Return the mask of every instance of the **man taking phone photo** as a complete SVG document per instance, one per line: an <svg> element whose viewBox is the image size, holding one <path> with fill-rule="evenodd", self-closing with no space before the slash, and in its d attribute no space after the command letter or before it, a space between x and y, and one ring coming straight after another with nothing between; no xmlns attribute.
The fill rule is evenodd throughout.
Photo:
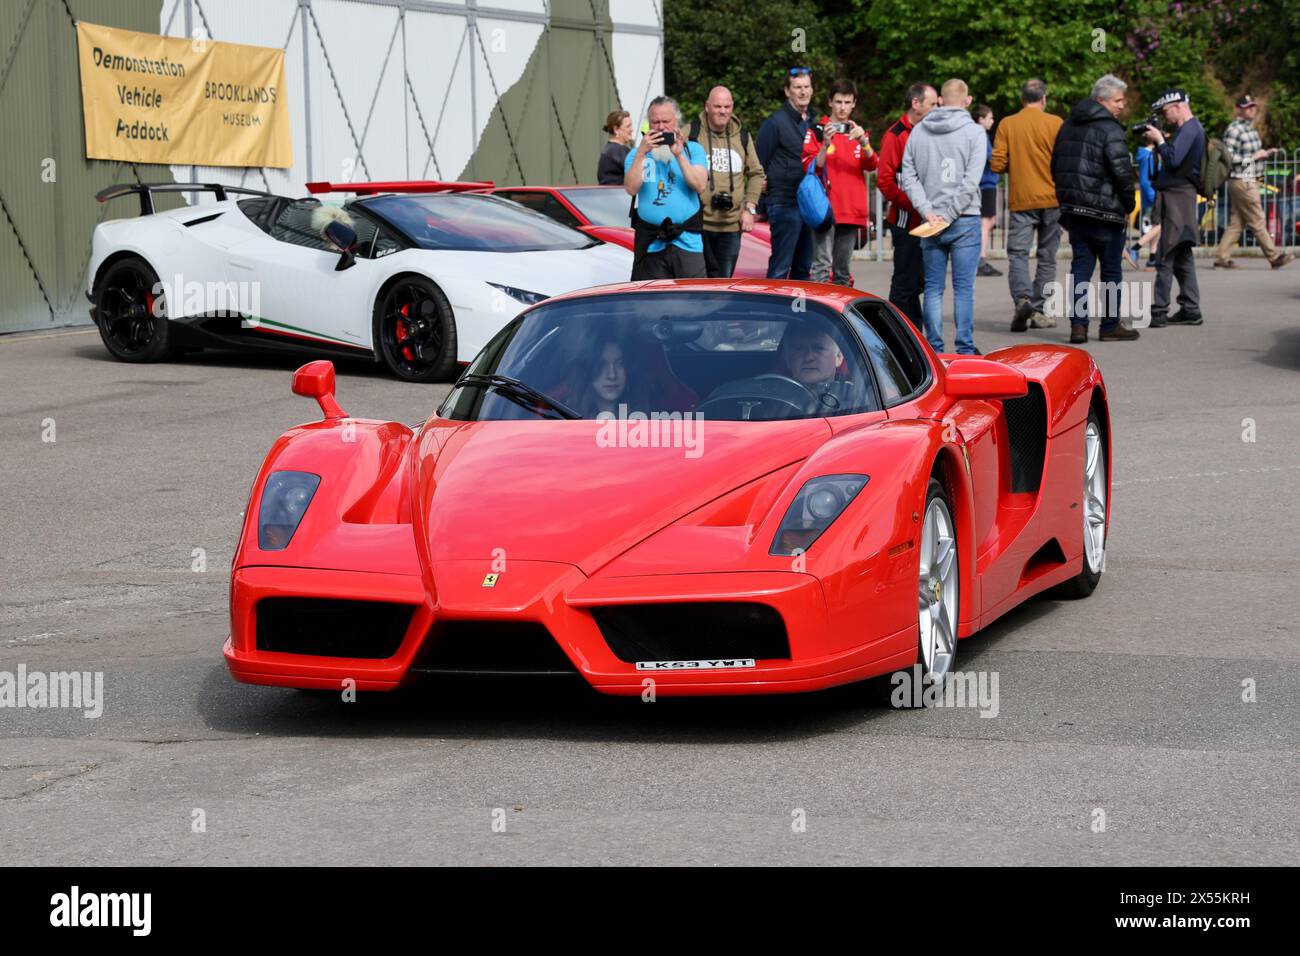
<svg viewBox="0 0 1300 956"><path fill-rule="evenodd" d="M682 116L675 101L664 95L651 100L647 113L649 130L625 161L625 190L637 200L633 221L635 240L632 280L675 278L706 278L702 239L703 213L699 197L707 185L707 157L699 143L686 141L682 133Z"/></svg>
<svg viewBox="0 0 1300 956"><path fill-rule="evenodd" d="M878 157L870 142L868 133L851 118L856 104L856 87L850 80L842 79L831 84L829 100L830 113L819 120L806 134L802 157L805 172L815 165L819 176L826 185L835 221L825 228L813 232L812 281L852 286L850 264L858 231L868 225L868 212L865 173L878 167Z"/></svg>

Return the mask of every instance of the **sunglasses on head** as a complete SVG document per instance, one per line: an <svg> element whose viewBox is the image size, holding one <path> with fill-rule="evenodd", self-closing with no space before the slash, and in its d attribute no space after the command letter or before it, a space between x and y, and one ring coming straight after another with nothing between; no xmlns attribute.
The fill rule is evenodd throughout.
<svg viewBox="0 0 1300 956"><path fill-rule="evenodd" d="M811 74L810 68L806 67L791 67L788 71L788 76L802 76Z"/></svg>

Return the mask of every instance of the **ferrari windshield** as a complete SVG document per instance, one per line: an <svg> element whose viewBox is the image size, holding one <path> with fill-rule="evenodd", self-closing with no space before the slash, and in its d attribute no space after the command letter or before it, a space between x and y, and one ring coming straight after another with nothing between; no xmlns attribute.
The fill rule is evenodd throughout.
<svg viewBox="0 0 1300 956"><path fill-rule="evenodd" d="M432 195L387 195L361 201L365 208L391 223L420 247L428 250L514 252L584 249L597 243L591 237L540 214L492 196L473 194L436 194Z"/></svg>
<svg viewBox="0 0 1300 956"><path fill-rule="evenodd" d="M614 187L592 187L564 189L560 192L588 221L591 225L602 226L629 227L630 223L630 197L622 188Z"/></svg>
<svg viewBox="0 0 1300 956"><path fill-rule="evenodd" d="M519 420L531 418L599 418L692 413L713 420L784 420L844 415L876 410L879 406L862 352L839 314L803 299L754 293L669 291L588 296L542 304L513 321L479 353L438 413L453 420Z"/></svg>

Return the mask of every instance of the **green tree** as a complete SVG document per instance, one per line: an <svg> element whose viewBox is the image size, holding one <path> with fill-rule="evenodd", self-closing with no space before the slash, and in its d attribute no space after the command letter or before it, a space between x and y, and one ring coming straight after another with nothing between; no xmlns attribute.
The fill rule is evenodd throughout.
<svg viewBox="0 0 1300 956"><path fill-rule="evenodd" d="M1064 115L1077 100L1086 96L1096 78L1108 72L1122 73L1131 56L1124 45L1122 23L1113 0L1056 0L1048 5L1038 0L1004 0L998 4L982 0L854 0L867 29L874 35L876 82L885 84L897 100L908 83L924 79L937 86L950 77L964 78L975 101L989 103L999 116L1020 108L1019 89L1031 76L1043 79L1049 85L1049 109Z"/></svg>
<svg viewBox="0 0 1300 956"><path fill-rule="evenodd" d="M822 100L821 92L834 76L838 59L833 35L811 0L797 0L793 3L771 0L670 0L665 3L665 46L664 61L666 92L678 100L687 119L699 114L710 89L718 84L728 87L734 96L736 115L755 132L765 117L778 108L783 100L782 89L789 66L809 66L812 70L816 103Z"/></svg>

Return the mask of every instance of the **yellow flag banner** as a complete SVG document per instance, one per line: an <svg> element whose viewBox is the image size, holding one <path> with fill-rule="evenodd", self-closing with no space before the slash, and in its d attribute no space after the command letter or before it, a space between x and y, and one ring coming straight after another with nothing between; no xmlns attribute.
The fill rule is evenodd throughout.
<svg viewBox="0 0 1300 956"><path fill-rule="evenodd" d="M132 162L186 165L291 167L292 161L290 126L284 84L283 50L200 39L173 38L78 22L77 31L87 157Z"/></svg>

